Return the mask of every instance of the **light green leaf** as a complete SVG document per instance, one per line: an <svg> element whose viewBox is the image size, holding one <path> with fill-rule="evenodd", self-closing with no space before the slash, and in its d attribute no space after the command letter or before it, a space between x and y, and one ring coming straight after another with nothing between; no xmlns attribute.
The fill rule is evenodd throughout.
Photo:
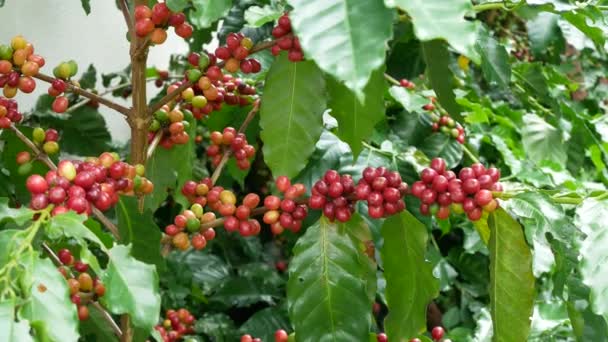
<svg viewBox="0 0 608 342"><path fill-rule="evenodd" d="M561 131L548 123L540 117L534 114L527 114L523 116L524 124L521 131L522 137L522 142L527 155L532 161L538 163L544 160L552 161L561 165L565 165L567 158L567 154L566 145L563 140Z"/></svg>
<svg viewBox="0 0 608 342"><path fill-rule="evenodd" d="M174 12L180 12L188 5L189 1L187 0L166 0L166 4L169 9Z"/></svg>
<svg viewBox="0 0 608 342"><path fill-rule="evenodd" d="M14 221L17 225L22 225L31 220L35 212L24 206L17 209L11 208L9 206L9 202L8 198L0 198L0 223L10 220Z"/></svg>
<svg viewBox="0 0 608 342"><path fill-rule="evenodd" d="M161 272L165 269L165 261L161 254L161 231L154 221L153 214L149 209L145 209L143 213L139 213L137 197L132 196L121 196L116 208L118 223L118 227L121 237L121 244L131 244L131 255L135 258L145 263L155 265L158 271Z"/></svg>
<svg viewBox="0 0 608 342"><path fill-rule="evenodd" d="M373 72L370 80L364 90L366 96L364 102L360 102L354 93L340 83L330 78L328 85L328 89L330 98L329 105L331 109L331 115L337 119L338 125L336 132L339 138L350 146L354 156L356 158L363 148L362 141L366 140L371 135L376 124L384 118L384 95L386 83L384 79L384 67Z"/></svg>
<svg viewBox="0 0 608 342"><path fill-rule="evenodd" d="M387 43L392 36L392 12L383 5L382 1L356 0L289 0L288 2L294 9L290 13L292 25L299 39L306 56L312 58L322 70L339 80L344 82L347 87L355 92L360 100L364 99L363 89L367 85L373 70L377 69L384 63Z"/></svg>
<svg viewBox="0 0 608 342"><path fill-rule="evenodd" d="M476 23L471 21L465 20L465 16L473 10L471 2L467 0L384 0L388 4L393 4L406 11L412 19L416 36L422 41L429 41L437 39L444 39L457 51L473 60L478 62L479 58L475 50L475 46L477 27Z"/></svg>
<svg viewBox="0 0 608 342"><path fill-rule="evenodd" d="M396 100L409 112L420 112L422 109L422 107L430 102L428 99L421 95L417 92L413 92L404 88L400 86L392 86L389 90L390 95Z"/></svg>
<svg viewBox="0 0 608 342"><path fill-rule="evenodd" d="M135 326L146 330L151 329L158 322L159 318L161 300L159 293L158 276L155 267L141 262L130 256L130 246L116 245L109 252L109 261L106 272L103 276L103 281L106 286L106 293L102 298L104 306L111 312L115 314L129 314Z"/></svg>
<svg viewBox="0 0 608 342"><path fill-rule="evenodd" d="M493 325L493 342L526 341L530 330L531 318L535 295L535 281L532 271L532 258L530 250L526 243L522 228L517 221L502 209L498 209L489 216L489 223L491 234L489 246L490 254L490 303Z"/></svg>
<svg viewBox="0 0 608 342"><path fill-rule="evenodd" d="M606 245L608 242L608 231L606 228L605 219L608 214L608 201L598 201L594 199L586 199L576 210L576 225L587 235L580 248L581 256L580 270L582 277L583 283L589 287L591 291L590 296L590 301L593 312L605 316L608 314L608 279L604 276L608 270L608 265L604 261L608 256Z"/></svg>
<svg viewBox="0 0 608 342"><path fill-rule="evenodd" d="M325 83L321 72L312 61L307 61L295 63L289 61L284 52L273 64L266 78L265 89L261 103L260 116L261 138L264 143L263 149L264 159L269 166L275 177L283 175L293 178L306 166L307 160L314 151L314 146L321 134L323 127L322 115L326 105L325 100Z"/></svg>
<svg viewBox="0 0 608 342"><path fill-rule="evenodd" d="M509 62L509 56L505 48L493 38L485 28L484 28L479 35L479 39L476 44L476 49L481 57L481 68L484 76L491 85L495 85L504 89L508 87L510 83L511 74L511 70Z"/></svg>
<svg viewBox="0 0 608 342"><path fill-rule="evenodd" d="M58 342L69 341L77 341L79 336L78 329L78 321L76 307L70 300L67 283L61 274L49 259L43 259L35 258L31 275L31 284L28 284L30 294L30 298L20 312L20 316L30 321L30 325L35 331L38 338L43 341L54 341Z"/></svg>
<svg viewBox="0 0 608 342"><path fill-rule="evenodd" d="M386 297L389 313L385 320L385 326L389 339L397 341L406 340L423 332L426 326L426 312L428 303L439 294L439 283L432 273L433 267L425 258L428 237L427 228L408 212L405 211L398 215L394 215L385 221L381 231L384 239L384 244L381 251L386 282Z"/></svg>
<svg viewBox="0 0 608 342"><path fill-rule="evenodd" d="M460 106L456 103L453 88L453 72L449 69L450 57L449 52L446 45L442 41L434 40L422 44L425 62L427 66L426 73L429 79L430 83L438 98L439 102L454 119L460 122L462 121L461 110Z"/></svg>
<svg viewBox="0 0 608 342"><path fill-rule="evenodd" d="M331 223L323 216L318 223L307 229L305 234L299 239L294 249L294 256L289 267L289 279L287 287L289 314L299 341L366 341L371 327L369 316L371 303L368 299L366 292L367 280L359 277L368 267L361 263L358 257L359 252L353 241L346 235L339 234L337 225Z"/></svg>
<svg viewBox="0 0 608 342"><path fill-rule="evenodd" d="M257 6L252 6L247 8L244 13L244 17L249 26L255 27L259 27L269 22L273 22L283 15L283 11L280 10L269 5L264 5L263 7Z"/></svg>
<svg viewBox="0 0 608 342"><path fill-rule="evenodd" d="M190 15L190 22L199 29L208 28L216 21L226 15L232 5L232 0L192 0L192 4L195 10Z"/></svg>
<svg viewBox="0 0 608 342"><path fill-rule="evenodd" d="M29 323L25 320L22 320L18 322L15 321L15 299L14 298L1 302L0 303L0 341L13 342L33 342L33 340L29 333L30 329Z"/></svg>
<svg viewBox="0 0 608 342"><path fill-rule="evenodd" d="M57 239L63 236L78 239L86 239L97 244L102 250L107 251L106 247L102 242L84 223L87 219L87 215L80 215L70 210L69 212L54 216L50 220L46 230L47 235L52 239Z"/></svg>

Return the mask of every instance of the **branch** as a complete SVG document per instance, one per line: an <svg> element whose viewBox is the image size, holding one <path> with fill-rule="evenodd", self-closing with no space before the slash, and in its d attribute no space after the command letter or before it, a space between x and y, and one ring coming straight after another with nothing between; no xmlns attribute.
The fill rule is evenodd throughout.
<svg viewBox="0 0 608 342"><path fill-rule="evenodd" d="M44 153L26 136L21 132L17 128L14 124L11 123L10 130L14 132L19 139L31 149L34 153L36 158L48 166L48 168L52 170L56 170L57 168L53 161ZM118 228L100 211L96 208L93 207L92 213L112 234L116 239L120 240L120 236Z"/></svg>
<svg viewBox="0 0 608 342"><path fill-rule="evenodd" d="M118 0L123 16L127 25L129 36L132 37L133 31L133 23L131 20L131 16L129 12L126 0Z"/></svg>
<svg viewBox="0 0 608 342"><path fill-rule="evenodd" d="M148 109L148 114L152 114L158 110L164 105L168 103L174 99L178 96L186 89L193 85L193 83L189 81L183 81L185 82L172 92L168 93L164 96L157 102L156 103L151 105Z"/></svg>
<svg viewBox="0 0 608 342"><path fill-rule="evenodd" d="M388 74L386 73L384 73L384 75L385 79L394 85L399 86L401 85L400 82Z"/></svg>
<svg viewBox="0 0 608 342"><path fill-rule="evenodd" d="M121 113L125 116L129 114L131 110L123 106L108 99L102 97L98 95L66 82L68 90L76 94L90 99L104 105ZM36 74L38 75L32 76L45 82L52 83L56 78L41 73Z"/></svg>
<svg viewBox="0 0 608 342"><path fill-rule="evenodd" d="M96 309L100 311L102 317L110 326L114 332L119 338L122 336L122 332L116 323L111 316L99 303L95 301L91 301L90 304L92 304ZM44 242L42 242L41 246L48 255L57 266L62 266L63 264L58 257L50 247Z"/></svg>
<svg viewBox="0 0 608 342"><path fill-rule="evenodd" d="M113 92L113 91L121 89L129 86L132 84L129 82L125 82L127 83L120 84L114 87L107 88L106 90L99 94L97 95L102 96L103 96ZM82 107L87 104L93 100L89 98L87 98L75 104L67 109L66 112L71 112L76 110L77 109Z"/></svg>
<svg viewBox="0 0 608 342"><path fill-rule="evenodd" d="M154 153L154 152L161 140L164 133L163 129L161 128L156 134L148 147L146 155L146 159L150 159Z"/></svg>
<svg viewBox="0 0 608 342"><path fill-rule="evenodd" d="M211 179L212 184L215 184L217 180L220 176L222 171L229 159L232 154L232 150L228 149L224 154L217 167L212 174ZM243 133L257 112L258 112L259 108L260 101L256 100L253 105L253 107L248 114L238 131L238 133Z"/></svg>

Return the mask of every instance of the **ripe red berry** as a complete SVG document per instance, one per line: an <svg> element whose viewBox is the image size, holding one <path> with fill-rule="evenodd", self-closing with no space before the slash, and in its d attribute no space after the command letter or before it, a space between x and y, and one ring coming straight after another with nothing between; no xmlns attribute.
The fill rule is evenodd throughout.
<svg viewBox="0 0 608 342"><path fill-rule="evenodd" d="M67 109L69 102L67 98L63 96L60 96L56 97L52 104L52 110L57 113L64 113Z"/></svg>
<svg viewBox="0 0 608 342"><path fill-rule="evenodd" d="M68 249L62 249L58 251L57 255L62 264L66 265L70 265L72 263L73 259L73 257L71 253Z"/></svg>
<svg viewBox="0 0 608 342"><path fill-rule="evenodd" d="M425 168L421 173L420 177L423 182L427 184L431 184L436 176L438 175L437 171L436 171L433 169L429 168Z"/></svg>
<svg viewBox="0 0 608 342"><path fill-rule="evenodd" d="M274 335L275 341L276 342L287 342L288 340L288 335L286 331L282 329L280 329L276 331Z"/></svg>
<svg viewBox="0 0 608 342"><path fill-rule="evenodd" d="M446 169L446 161L441 158L434 158L431 162L430 167L436 171L440 174L442 174Z"/></svg>
<svg viewBox="0 0 608 342"><path fill-rule="evenodd" d="M47 191L48 189L48 184L44 177L35 174L28 177L26 181L26 187L31 193L36 194L41 194Z"/></svg>
<svg viewBox="0 0 608 342"><path fill-rule="evenodd" d="M87 264L82 262L83 261L76 261L74 265L75 270L81 273L84 272L86 272L88 270L88 266Z"/></svg>
<svg viewBox="0 0 608 342"><path fill-rule="evenodd" d="M473 194L479 191L480 189L480 185L478 180L474 178L469 178L463 182L462 188L465 193L469 194Z"/></svg>
<svg viewBox="0 0 608 342"><path fill-rule="evenodd" d="M276 180L275 182L277 187L277 190L281 192L285 192L291 185L291 183L288 177L284 176L279 176Z"/></svg>
<svg viewBox="0 0 608 342"><path fill-rule="evenodd" d="M485 189L481 189L476 193L474 197L475 203L479 206L484 206L488 204L493 200L493 196L491 191Z"/></svg>
<svg viewBox="0 0 608 342"><path fill-rule="evenodd" d="M442 339L444 335L444 330L441 326L437 326L432 329L431 334L433 338L433 339L437 341Z"/></svg>
<svg viewBox="0 0 608 342"><path fill-rule="evenodd" d="M377 342L388 342L388 338L386 334L384 333L379 333L377 336Z"/></svg>

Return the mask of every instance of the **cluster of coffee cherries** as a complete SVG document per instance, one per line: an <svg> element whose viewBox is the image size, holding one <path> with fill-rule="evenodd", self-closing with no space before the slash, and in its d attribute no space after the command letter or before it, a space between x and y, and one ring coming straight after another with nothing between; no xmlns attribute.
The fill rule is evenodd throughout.
<svg viewBox="0 0 608 342"><path fill-rule="evenodd" d="M392 215L400 212L405 209L405 203L402 198L407 193L408 189L407 183L403 182L400 175L397 171L391 171L383 167L374 168L368 167L362 171L362 177L355 188L355 192L357 200L363 200L367 201L369 216L373 218L380 218Z"/></svg>
<svg viewBox="0 0 608 342"><path fill-rule="evenodd" d="M241 205L236 206L236 198L232 192L227 190L223 190L219 193L218 200L215 200L215 195L211 196L208 196L209 204L213 207L214 203L218 203L217 207L221 215L224 215L224 228L229 232L237 232L244 237L258 235L261 230L261 226L258 220L251 217L253 213L252 211L256 208L260 202L260 198L257 194L251 193L247 194L243 199Z"/></svg>
<svg viewBox="0 0 608 342"><path fill-rule="evenodd" d="M90 214L93 206L102 211L108 210L118 202L120 194L149 194L153 189L153 184L143 176L145 170L143 165L133 166L119 160L118 155L105 152L97 158L89 158L85 161L76 161L62 160L58 165L57 170L51 170L46 173L45 177L35 174L27 178L26 187L32 195L30 205L33 210L40 210L45 208L50 204L56 205L52 211L52 215L57 215L72 210L80 214L83 213Z"/></svg>
<svg viewBox="0 0 608 342"><path fill-rule="evenodd" d="M164 43L167 37L166 29L170 26L174 27L176 34L182 38L187 39L191 37L193 32L193 27L187 23L185 14L181 12L173 13L164 2L156 3L152 8L145 5L140 5L136 6L134 11L135 25L134 29L137 36L141 38L149 36L150 42L157 45Z"/></svg>
<svg viewBox="0 0 608 342"><path fill-rule="evenodd" d="M39 127L33 130L32 141L48 155L53 155L59 152L59 146L58 142L59 136L58 132L54 129L49 129L45 130ZM16 162L19 166L18 173L22 175L28 174L31 170L32 166L31 161L31 155L29 151L22 151L16 154Z"/></svg>
<svg viewBox="0 0 608 342"><path fill-rule="evenodd" d="M223 74L219 66L215 65L215 56L212 54L195 54L200 57L193 58L189 58L191 64L196 62L196 58L202 58L203 55L211 57L211 66L208 67L204 76L202 76L199 70L193 69L189 70L186 78L193 85L184 90L180 95L183 107L191 110L195 118L199 120L215 111L220 111L223 104L246 106L252 103L252 96L257 94L254 86L248 84L241 79L228 74ZM175 82L167 88L167 94L174 91L187 80Z"/></svg>
<svg viewBox="0 0 608 342"><path fill-rule="evenodd" d="M302 61L304 57L300 44L299 39L293 35L291 24L291 22L287 13L284 13L278 20L277 25L272 30L272 35L277 41L275 45L271 49L271 53L276 56L283 50L288 52L288 59L293 62L297 62Z"/></svg>
<svg viewBox="0 0 608 342"><path fill-rule="evenodd" d="M207 243L215 238L215 230L211 227L206 228L201 226L216 219L214 212L204 212L203 205L194 202L189 209L185 210L174 218L174 223L169 225L165 229L165 233L173 238L171 241L173 246L181 250L185 250L192 246L195 250L200 250L206 247ZM190 182L195 183L191 181L186 185L191 186Z"/></svg>
<svg viewBox="0 0 608 342"><path fill-rule="evenodd" d="M275 235L281 234L286 228L295 233L301 230L302 222L308 214L307 206L299 200L306 192L306 188L302 183L291 184L290 180L285 176L280 176L275 180L275 184L278 191L283 194L283 199L275 195L270 195L264 198L264 206L266 211L263 217L263 221L270 226L272 233Z"/></svg>
<svg viewBox="0 0 608 342"><path fill-rule="evenodd" d="M432 127L433 132L441 132L455 139L459 144L464 144L465 140L465 131L463 127L448 115L446 114L440 116L434 113L430 115L433 122Z"/></svg>
<svg viewBox="0 0 608 342"><path fill-rule="evenodd" d="M0 86L3 90L4 97L13 98L19 90L25 93L32 93L36 86L33 76L37 75L40 68L44 66L45 62L44 58L39 55L34 54L34 46L26 41L22 36L19 35L12 38L9 45L0 45Z"/></svg>
<svg viewBox="0 0 608 342"><path fill-rule="evenodd" d="M23 115L18 111L18 105L16 101L0 96L0 129L5 129L10 127L11 123L19 123L23 119Z"/></svg>
<svg viewBox="0 0 608 342"><path fill-rule="evenodd" d="M190 138L187 131L190 126L189 120L193 118L192 112L186 109L182 110L176 106L172 110L168 105L164 105L154 113L154 118L149 127L148 142L150 143L154 138L157 132L162 131L162 136L159 145L166 149L170 149L175 145L179 145L186 144Z"/></svg>
<svg viewBox="0 0 608 342"><path fill-rule="evenodd" d="M163 339L164 342L173 342L178 341L185 336L194 333L194 327L195 317L186 309L182 308L176 311L171 309L166 311L166 317L163 321L162 324L156 325L154 329L158 331Z"/></svg>
<svg viewBox="0 0 608 342"><path fill-rule="evenodd" d="M261 64L256 59L250 58L248 60L249 51L253 46L253 42L250 38L246 37L241 33L231 33L226 37L226 46L219 46L215 51L215 56L219 59L225 61L224 68L231 73L236 73L240 69L244 74L257 73L261 70Z"/></svg>
<svg viewBox="0 0 608 342"><path fill-rule="evenodd" d="M439 219L447 219L451 211L458 213L465 212L471 221L477 221L482 217L483 211L492 212L498 207L498 203L493 197L493 192L502 191L502 186L498 181L500 177L500 172L497 168L491 167L486 169L482 164L476 163L468 167L462 168L457 176L452 170L446 170L446 162L440 158L436 158L431 161L430 168L425 168L420 175L421 180L416 182L412 186L411 193L421 200L420 210L423 215L433 214Z"/></svg>
<svg viewBox="0 0 608 342"><path fill-rule="evenodd" d="M230 127L225 127L223 132L215 131L210 134L210 139L212 144L208 147L206 152L208 156L212 158L212 164L215 168L219 165L222 158L225 153L230 153L236 160L237 167L242 170L247 170L250 166L250 159L254 156L256 151L254 146L248 144L245 134L237 132L236 128Z"/></svg>
<svg viewBox="0 0 608 342"><path fill-rule="evenodd" d="M401 86L409 90L411 90L415 89L415 83L407 79L401 79L399 82L400 86Z"/></svg>
<svg viewBox="0 0 608 342"><path fill-rule="evenodd" d="M308 203L311 209L322 209L325 216L331 221L335 219L341 222L349 221L353 212L354 212L356 199L354 195L355 191L355 183L350 175L340 175L336 170L327 170L322 179L317 181L313 186L312 193Z"/></svg>
<svg viewBox="0 0 608 342"><path fill-rule="evenodd" d="M274 341L277 342L287 342L288 340L288 334L285 330L281 329L280 329L275 332L274 337ZM249 334L245 334L240 337L240 342L261 342L263 341L259 338L255 338L253 337Z"/></svg>
<svg viewBox="0 0 608 342"><path fill-rule="evenodd" d="M90 302L98 299L104 295L106 290L104 284L97 277L93 278L88 272L89 266L81 261L75 259L72 254L68 249L62 249L58 251L57 255L62 265L58 267L59 272L64 276L67 281L71 300L77 307L78 316L80 320L86 320L89 316L89 311L86 305Z"/></svg>

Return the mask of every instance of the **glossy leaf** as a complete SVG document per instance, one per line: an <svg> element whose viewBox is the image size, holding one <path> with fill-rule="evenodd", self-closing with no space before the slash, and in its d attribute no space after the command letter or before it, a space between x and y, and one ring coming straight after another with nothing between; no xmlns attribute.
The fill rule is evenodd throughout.
<svg viewBox="0 0 608 342"><path fill-rule="evenodd" d="M381 251L386 282L386 297L389 313L385 320L385 328L390 340L406 340L423 332L426 326L426 314L427 306L439 293L439 281L432 275L433 267L425 258L428 237L427 228L408 212L404 210L401 214L392 216L386 220L381 230L384 240L384 244Z"/></svg>
<svg viewBox="0 0 608 342"><path fill-rule="evenodd" d="M505 48L492 37L487 30L483 30L476 44L476 49L481 57L481 68L485 78L487 79L490 84L498 86L504 89L508 87L510 83L511 73L511 68L509 62L509 56Z"/></svg>
<svg viewBox="0 0 608 342"><path fill-rule="evenodd" d="M117 245L110 250L108 255L109 259L107 270L102 279L106 287L106 294L101 299L105 307L114 314L129 314L134 326L144 329L151 329L159 321L160 303L160 298L158 286L158 276L154 266L143 263L130 256L130 246Z"/></svg>
<svg viewBox="0 0 608 342"><path fill-rule="evenodd" d="M27 285L30 292L30 299L21 310L20 315L29 321L31 326L35 331L37 337L41 340L46 340L59 342L66 341L75 341L79 338L78 327L78 320L76 311L76 307L70 300L67 283L61 274L49 259L34 258L33 269L31 273L31 284Z"/></svg>
<svg viewBox="0 0 608 342"><path fill-rule="evenodd" d="M576 209L576 225L587 235L580 248L582 259L580 265L580 270L582 277L583 283L589 287L591 291L590 296L590 303L594 313L606 316L608 312L608 280L602 275L605 274L607 265L602 261L608 256L605 247L608 242L608 233L604 224L606 215L608 215L608 202L591 199L587 199Z"/></svg>
<svg viewBox="0 0 608 342"><path fill-rule="evenodd" d="M394 5L406 11L412 19L416 36L422 41L429 41L437 39L444 39L457 51L466 56L474 60L478 60L478 56L474 47L477 37L476 33L477 29L477 25L471 21L465 20L465 16L472 11L471 1L464 0L385 0L387 4Z"/></svg>
<svg viewBox="0 0 608 342"><path fill-rule="evenodd" d="M319 138L323 127L322 114L325 109L325 83L321 72L312 61L294 63L289 61L284 52L273 64L267 75L265 88L260 111L261 138L264 143L263 152L265 161L269 166L275 177L285 175L291 178L304 168L307 160L314 151L314 145Z"/></svg>
<svg viewBox="0 0 608 342"><path fill-rule="evenodd" d="M249 334L262 339L262 341L274 341L274 333L279 329L289 330L290 323L288 318L286 309L280 305L275 307L271 307L260 310L253 315L239 328L239 332L243 334Z"/></svg>
<svg viewBox="0 0 608 342"><path fill-rule="evenodd" d="M193 25L200 29L210 27L213 23L227 14L232 4L232 0L216 0L212 1L202 0L192 0L192 4L194 9L190 16L190 20Z"/></svg>
<svg viewBox="0 0 608 342"><path fill-rule="evenodd" d="M290 19L306 56L314 60L321 69L341 81L363 101L365 96L363 90L368 83L373 70L377 70L384 63L387 41L392 37L392 12L383 5L382 1L350 0L289 0L288 2L294 9L290 13Z"/></svg>
<svg viewBox="0 0 608 342"><path fill-rule="evenodd" d="M298 341L367 341L370 325L369 314L371 305L366 294L366 279L358 278L364 271L366 266L359 262L357 248L349 237L338 233L337 225L331 223L325 218L321 218L319 222L307 229L294 248L294 256L289 267L289 280L287 288L289 315L294 326Z"/></svg>
<svg viewBox="0 0 608 342"><path fill-rule="evenodd" d="M403 87L399 86L392 86L389 90L390 95L396 100L409 112L417 112L421 111L423 106L429 103L428 99L416 92L408 90Z"/></svg>
<svg viewBox="0 0 608 342"><path fill-rule="evenodd" d="M244 18L250 26L257 27L264 25L265 23L272 22L276 20L283 15L283 12L269 5L264 5L263 7L257 6L252 6L246 9L244 13Z"/></svg>
<svg viewBox="0 0 608 342"><path fill-rule="evenodd" d="M544 55L550 47L561 39L561 31L558 24L559 15L548 13L541 13L535 18L527 22L527 29L530 42L531 51L536 56Z"/></svg>
<svg viewBox="0 0 608 342"><path fill-rule="evenodd" d="M462 145L458 143L455 139L442 133L433 133L424 140L420 149L423 152L430 158L440 157L445 159L448 168L452 168L458 165L462 159L463 153Z"/></svg>
<svg viewBox="0 0 608 342"><path fill-rule="evenodd" d="M131 244L131 255L135 258L145 263L155 265L158 271L161 272L165 269L165 263L164 259L161 255L161 231L154 221L152 212L147 208L142 214L138 209L138 199L133 196L121 196L121 197L116 207L116 211L118 220L118 227L121 238L121 244Z"/></svg>
<svg viewBox="0 0 608 342"><path fill-rule="evenodd" d="M329 104L329 108L331 108L331 115L337 119L338 123L338 127L336 133L341 140L349 144L355 158L356 158L363 148L362 142L369 138L376 124L384 118L384 95L386 83L384 79L384 67L373 72L370 80L364 90L366 96L364 102L359 101L355 94L343 85L330 78L328 85L328 90L330 99Z"/></svg>
<svg viewBox="0 0 608 342"><path fill-rule="evenodd" d="M21 225L31 220L34 214L34 212L28 208L22 207L15 209L9 207L9 203L8 198L0 198L0 223L11 220L15 222L16 224Z"/></svg>
<svg viewBox="0 0 608 342"><path fill-rule="evenodd" d="M511 216L501 208L489 216L489 224L491 231L489 246L490 254L490 303L493 326L493 341L497 342L508 341L525 341L530 331L531 318L535 295L535 281L532 271L532 258L530 250L526 243L522 228Z"/></svg>
<svg viewBox="0 0 608 342"><path fill-rule="evenodd" d="M15 298L0 302L0 340L9 342L13 341L24 342L34 342L33 338L29 335L30 327L28 321L24 320L19 321L15 321Z"/></svg>
<svg viewBox="0 0 608 342"><path fill-rule="evenodd" d="M527 156L533 161L538 163L544 160L548 160L559 164L564 165L567 159L567 155L566 146L563 140L561 131L557 128L548 123L540 117L534 114L526 114L524 117L524 125L522 128L522 142Z"/></svg>
<svg viewBox="0 0 608 342"><path fill-rule="evenodd" d="M54 216L50 220L46 230L48 236L52 239L57 239L63 236L82 240L85 239L95 243L103 250L107 250L106 247L98 237L92 232L89 229L84 223L87 219L86 215L79 215L72 211L66 213Z"/></svg>

